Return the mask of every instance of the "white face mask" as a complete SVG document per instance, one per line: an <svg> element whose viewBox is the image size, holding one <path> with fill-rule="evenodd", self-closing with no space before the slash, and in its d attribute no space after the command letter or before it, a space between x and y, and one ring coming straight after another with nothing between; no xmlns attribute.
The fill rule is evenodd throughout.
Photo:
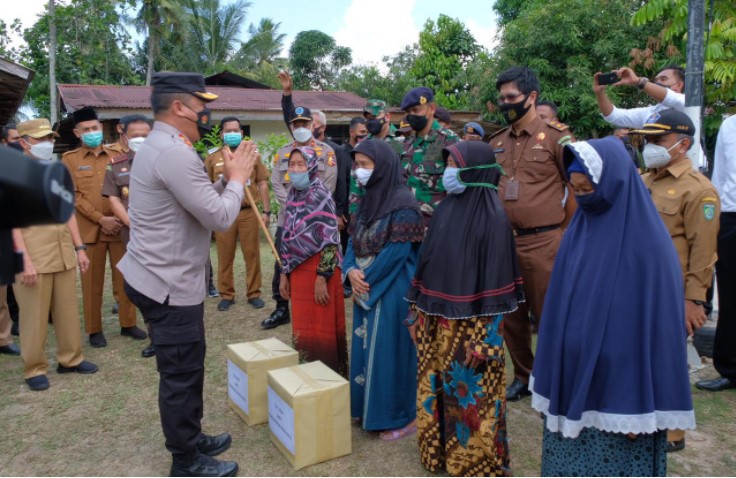
<svg viewBox="0 0 736 478"><path fill-rule="evenodd" d="M300 127L293 130L293 135L296 141L300 143L307 143L312 137L312 132L309 128Z"/></svg>
<svg viewBox="0 0 736 478"><path fill-rule="evenodd" d="M679 144L683 140L680 140L671 147L669 149L662 146L651 143L647 143L644 148L642 155L646 168L655 169L663 167L673 159L670 154L670 151Z"/></svg>
<svg viewBox="0 0 736 478"><path fill-rule="evenodd" d="M38 159L45 160L50 160L52 156L54 147L54 143L48 141L44 141L36 144L31 145L31 154Z"/></svg>
<svg viewBox="0 0 736 478"><path fill-rule="evenodd" d="M372 169L356 168L355 173L356 178L359 183L365 187L371 176L373 171Z"/></svg>
<svg viewBox="0 0 736 478"><path fill-rule="evenodd" d="M128 143L129 149L135 153L139 150L141 146L144 142L146 138L144 137L137 137L135 138L130 138L128 139Z"/></svg>

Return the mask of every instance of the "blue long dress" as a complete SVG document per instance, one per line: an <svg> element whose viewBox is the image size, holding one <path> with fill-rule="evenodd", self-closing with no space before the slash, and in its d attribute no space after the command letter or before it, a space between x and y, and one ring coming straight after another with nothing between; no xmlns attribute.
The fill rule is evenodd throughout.
<svg viewBox="0 0 736 478"><path fill-rule="evenodd" d="M353 329L350 361L351 415L356 418L361 418L363 428L367 430L385 430L403 428L416 418L416 387L417 359L416 350L404 322L408 312L408 302L403 298L414 275L420 244L411 242L389 242L374 256L359 258L355 256L351 238L344 260L344 274L355 268L361 269L370 288L369 297L365 302L369 311L356 303L353 308Z"/></svg>

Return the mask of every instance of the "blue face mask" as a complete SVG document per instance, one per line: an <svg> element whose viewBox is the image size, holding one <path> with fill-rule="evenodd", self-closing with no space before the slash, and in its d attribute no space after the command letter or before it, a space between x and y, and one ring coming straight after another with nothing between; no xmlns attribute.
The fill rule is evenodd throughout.
<svg viewBox="0 0 736 478"><path fill-rule="evenodd" d="M304 190L308 188L310 184L309 176L308 172L292 172L288 174L290 174L292 185L298 190Z"/></svg>
<svg viewBox="0 0 736 478"><path fill-rule="evenodd" d="M238 132L229 132L223 134L223 139L226 144L231 147L235 148L241 143L242 139L242 133Z"/></svg>
<svg viewBox="0 0 736 478"><path fill-rule="evenodd" d="M102 131L92 131L94 132L83 133L81 137L84 145L90 148L95 148L101 145L103 139L103 135Z"/></svg>
<svg viewBox="0 0 736 478"><path fill-rule="evenodd" d="M443 178L443 185L448 194L461 194L465 191L466 187L465 185L460 183L459 176L460 169L458 168L446 167L444 171Z"/></svg>
<svg viewBox="0 0 736 478"><path fill-rule="evenodd" d="M463 181L460 177L460 173L463 171L468 171L478 169L491 169L493 168L501 170L501 174L505 174L504 169L497 163L495 164L489 164L471 167L461 168L446 167L443 176L443 184L446 191L450 194L462 194L465 190L467 186L476 187L485 187L497 190L497 185L486 183L468 183Z"/></svg>

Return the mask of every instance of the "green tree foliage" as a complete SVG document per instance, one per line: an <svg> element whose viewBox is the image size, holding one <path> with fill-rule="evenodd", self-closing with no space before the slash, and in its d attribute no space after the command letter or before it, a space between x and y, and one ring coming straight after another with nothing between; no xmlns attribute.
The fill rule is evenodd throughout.
<svg viewBox="0 0 736 478"><path fill-rule="evenodd" d="M333 88L341 71L353 62L351 48L338 46L332 37L320 31L314 30L298 32L289 50L289 58L295 89L309 89L324 90Z"/></svg>
<svg viewBox="0 0 736 478"><path fill-rule="evenodd" d="M21 36L21 30L22 26L19 19L14 19L9 26L5 21L0 20L0 57L17 62L19 59L19 52L17 48L13 46L11 37L14 36L18 37Z"/></svg>
<svg viewBox="0 0 736 478"><path fill-rule="evenodd" d="M146 84L150 85L156 62L161 52L161 41L171 37L172 32L178 32L180 27L186 22L186 15L182 7L181 0L140 0L140 7L135 17L127 20L140 32L147 34L145 59L146 63ZM131 0L133 4L138 5L138 0Z"/></svg>
<svg viewBox="0 0 736 478"><path fill-rule="evenodd" d="M611 127L602 120L592 89L592 80L595 72L619 68L630 63L632 48L642 48L657 31L653 25L635 27L630 24L630 19L641 3L635 0L600 0L596 2L585 0L559 0L553 3L542 0L530 0L525 2L518 15L504 26L500 45L497 49L493 74L482 83L477 94L485 100L492 100L496 98L495 78L503 69L515 65L529 66L538 74L541 84L540 98L554 101L560 108L559 117L574 128L578 137L597 136ZM617 106L628 107L650 104L652 100L634 88L608 88L611 99ZM654 53L652 66L671 62L663 53ZM638 74L645 74L640 67Z"/></svg>
<svg viewBox="0 0 736 478"><path fill-rule="evenodd" d="M412 88L420 84L411 73L411 68L417 58L417 45L406 47L394 57L383 57L384 73L375 65L361 65L353 66L342 73L337 84L337 89L352 92L365 98L375 98L384 100L390 105L399 105L405 93Z"/></svg>
<svg viewBox="0 0 736 478"><path fill-rule="evenodd" d="M188 13L189 21L187 25L189 35L183 49L195 60L194 70L207 74L215 73L224 69L227 62L232 59L238 39L246 17L247 9L252 5L248 1L240 0L230 3L225 3L220 0L184 0L185 9Z"/></svg>
<svg viewBox="0 0 736 478"><path fill-rule="evenodd" d="M730 100L736 100L736 3L732 0L714 0L712 12L706 12L711 14L710 37L706 33L707 42L705 57L705 82L706 104L714 108L716 113L706 120L706 132L710 135L716 133L721 121L721 114ZM688 0L649 0L634 15L631 22L635 26L657 25L661 30L644 51L638 52L638 57L645 61L652 53L665 49L677 54L677 61L684 65L687 42ZM710 2L705 3L709 8Z"/></svg>
<svg viewBox="0 0 736 478"><path fill-rule="evenodd" d="M120 15L116 8L121 2L114 0L70 0L67 5L61 4L56 7L57 41L57 83L100 84L139 84L140 80L134 73L128 56L131 52L130 47L130 39L121 22ZM27 94L42 117L49 117L49 64L48 60L49 24L49 17L44 13L32 27L24 31L23 37L27 44L20 53L22 63L36 72Z"/></svg>
<svg viewBox="0 0 736 478"><path fill-rule="evenodd" d="M436 22L427 19L419 38L419 53L411 68L410 72L417 82L434 90L436 102L448 108L453 109L462 108L468 104L468 96L470 89L466 69L481 50L473 36L463 23L441 13Z"/></svg>
<svg viewBox="0 0 736 478"><path fill-rule="evenodd" d="M280 86L277 77L278 71L287 68L288 59L279 56L282 51L286 34L279 32L281 23L275 23L271 18L262 18L258 25L251 24L248 29L250 37L246 42L242 43L240 48L231 64L234 69L242 74L262 83L275 87Z"/></svg>

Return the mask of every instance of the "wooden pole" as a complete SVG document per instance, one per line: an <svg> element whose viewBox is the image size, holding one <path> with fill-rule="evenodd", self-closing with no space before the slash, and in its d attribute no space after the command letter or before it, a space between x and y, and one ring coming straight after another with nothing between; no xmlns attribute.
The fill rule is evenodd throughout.
<svg viewBox="0 0 736 478"><path fill-rule="evenodd" d="M250 191L249 186L244 186L245 193L251 208L256 212L256 217L259 224L266 237L276 261L277 261L280 267L282 266L278 252L268 229L260 213L258 212L255 201Z"/></svg>

